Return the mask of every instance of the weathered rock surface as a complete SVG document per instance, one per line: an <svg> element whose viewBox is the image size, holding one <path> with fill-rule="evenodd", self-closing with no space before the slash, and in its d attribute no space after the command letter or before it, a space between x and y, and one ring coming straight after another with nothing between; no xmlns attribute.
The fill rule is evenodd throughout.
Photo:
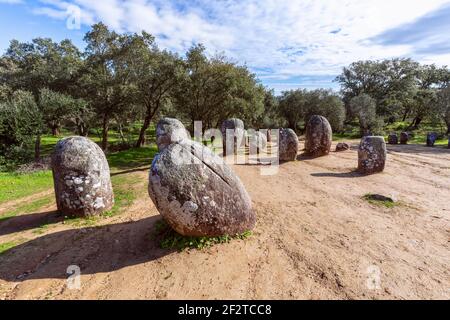
<svg viewBox="0 0 450 320"><path fill-rule="evenodd" d="M254 131L249 133L249 143L250 151L256 152L258 153L262 150L264 150L267 146L267 135L259 131Z"/></svg>
<svg viewBox="0 0 450 320"><path fill-rule="evenodd" d="M312 156L323 156L329 154L331 148L332 140L332 129L328 121L325 117L317 115L313 115L308 122L306 130L305 139L305 153Z"/></svg>
<svg viewBox="0 0 450 320"><path fill-rule="evenodd" d="M400 137L400 144L406 145L408 142L409 138L409 134L406 132L401 132Z"/></svg>
<svg viewBox="0 0 450 320"><path fill-rule="evenodd" d="M182 141L189 138L188 132L183 124L179 120L172 118L162 118L158 123L156 129L156 142L158 146L159 151L161 151L166 147L172 143Z"/></svg>
<svg viewBox="0 0 450 320"><path fill-rule="evenodd" d="M427 136L427 140L426 142L427 146L432 147L433 147L438 137L438 134L434 132L430 133L428 133Z"/></svg>
<svg viewBox="0 0 450 320"><path fill-rule="evenodd" d="M384 138L379 136L367 136L362 138L360 144L358 152L358 171L365 174L370 174L380 172L384 170L387 155L386 144Z"/></svg>
<svg viewBox="0 0 450 320"><path fill-rule="evenodd" d="M227 130L234 130L234 136L230 143L229 149L233 150L236 155L237 148L245 145L246 141L244 124L242 120L235 118L225 120L222 124L221 129L223 145L223 155L226 156L227 154Z"/></svg>
<svg viewBox="0 0 450 320"><path fill-rule="evenodd" d="M279 142L278 140L279 148L279 161L292 161L296 160L299 144L298 137L295 132L291 129L283 128L279 130Z"/></svg>
<svg viewBox="0 0 450 320"><path fill-rule="evenodd" d="M241 181L235 174L223 161L208 148L196 142L190 141L182 141L170 145L156 156L151 166L149 177L149 194L160 213L173 229L182 235L191 236L206 236L233 235L242 233L254 227L256 218L252 207L251 200Z"/></svg>
<svg viewBox="0 0 450 320"><path fill-rule="evenodd" d="M336 145L336 150L334 151L339 152L346 151L350 149L350 147L347 143L343 143L341 142Z"/></svg>
<svg viewBox="0 0 450 320"><path fill-rule="evenodd" d="M388 144L396 144L394 145L398 144L398 135L396 133L392 133L388 135Z"/></svg>
<svg viewBox="0 0 450 320"><path fill-rule="evenodd" d="M114 203L114 199L110 177L109 165L103 152L99 146L87 138L75 136L63 139L58 142L52 155L51 163L52 167L57 207L62 214L69 216L94 216L111 209Z"/></svg>

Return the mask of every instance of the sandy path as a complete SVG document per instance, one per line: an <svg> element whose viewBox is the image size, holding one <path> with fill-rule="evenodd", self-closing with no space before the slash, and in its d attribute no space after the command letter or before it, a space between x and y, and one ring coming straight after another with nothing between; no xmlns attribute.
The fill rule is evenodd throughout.
<svg viewBox="0 0 450 320"><path fill-rule="evenodd" d="M94 227L79 229L60 224L43 235L33 235L12 221L7 225L0 225L0 243L12 237L25 237L29 240L0 257L0 297L11 299L17 298L110 299L114 298L137 299L171 298L178 299L272 298L277 299L439 298L450 299L450 150L434 149L418 146L389 146L388 166L384 173L366 177L355 174L356 154L354 150L316 159L306 159L281 165L276 176L261 176L258 166L233 166L252 197L258 217L257 226L252 237L244 241L236 241L201 251L172 252L160 249L151 236L154 222L160 219L151 201L144 195L125 213L103 221ZM392 209L382 208L371 205L361 198L365 193L378 193L396 198L402 204ZM81 290L68 290L66 284L66 267L73 264L80 266L82 271ZM133 173L146 180L146 172ZM367 285L371 278L380 286ZM381 278L372 278L379 270Z"/></svg>

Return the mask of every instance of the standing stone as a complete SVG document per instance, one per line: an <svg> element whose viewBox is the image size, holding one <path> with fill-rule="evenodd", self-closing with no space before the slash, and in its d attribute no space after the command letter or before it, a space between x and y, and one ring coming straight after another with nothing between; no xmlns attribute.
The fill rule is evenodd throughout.
<svg viewBox="0 0 450 320"><path fill-rule="evenodd" d="M159 151L161 151L166 147L172 143L182 141L189 138L188 132L183 124L179 120L172 118L162 118L158 123L156 129L156 141Z"/></svg>
<svg viewBox="0 0 450 320"><path fill-rule="evenodd" d="M234 130L233 148L236 155L237 149L246 143L245 134L244 124L242 120L235 118L225 120L222 124L221 129L223 145L223 155L226 156L227 132L227 130Z"/></svg>
<svg viewBox="0 0 450 320"><path fill-rule="evenodd" d="M408 143L409 137L408 133L406 132L401 132L400 137L400 144L406 145Z"/></svg>
<svg viewBox="0 0 450 320"><path fill-rule="evenodd" d="M175 231L186 236L209 236L232 235L240 234L254 228L256 217L252 207L251 200L241 181L223 161L208 148L196 142L186 140L171 144L155 157L151 166L149 177L149 195L159 212Z"/></svg>
<svg viewBox="0 0 450 320"><path fill-rule="evenodd" d="M308 122L306 130L305 141L305 150L306 154L313 156L321 156L328 155L330 151L332 142L332 129L328 121L325 117L317 115L313 115Z"/></svg>
<svg viewBox="0 0 450 320"><path fill-rule="evenodd" d="M266 149L267 145L267 136L262 133L263 132L258 131L254 131L254 132L250 134L248 138L250 150L255 150L258 154L262 150Z"/></svg>
<svg viewBox="0 0 450 320"><path fill-rule="evenodd" d="M398 144L398 135L395 133L391 133L390 135L389 133L388 140L388 144L396 144L394 145Z"/></svg>
<svg viewBox="0 0 450 320"><path fill-rule="evenodd" d="M60 212L67 216L94 216L111 209L114 203L114 199L110 177L109 165L103 152L99 146L87 138L75 136L63 139L58 142L52 155L51 160L53 175L57 207Z"/></svg>
<svg viewBox="0 0 450 320"><path fill-rule="evenodd" d="M426 143L428 147L433 147L438 137L438 134L434 132L432 132L427 134L427 139Z"/></svg>
<svg viewBox="0 0 450 320"><path fill-rule="evenodd" d="M365 174L371 174L383 171L385 167L385 164L387 155L386 144L384 138L379 136L367 136L362 138L360 144L358 152L358 171Z"/></svg>
<svg viewBox="0 0 450 320"><path fill-rule="evenodd" d="M272 142L271 129L268 129L267 132L267 141L268 143Z"/></svg>
<svg viewBox="0 0 450 320"><path fill-rule="evenodd" d="M341 143L343 142L336 144L336 150L334 151L339 152L346 151L350 149L350 146L346 143Z"/></svg>
<svg viewBox="0 0 450 320"><path fill-rule="evenodd" d="M279 142L278 140L279 148L279 161L292 161L296 160L299 144L298 137L295 132L291 129L283 128L279 130Z"/></svg>

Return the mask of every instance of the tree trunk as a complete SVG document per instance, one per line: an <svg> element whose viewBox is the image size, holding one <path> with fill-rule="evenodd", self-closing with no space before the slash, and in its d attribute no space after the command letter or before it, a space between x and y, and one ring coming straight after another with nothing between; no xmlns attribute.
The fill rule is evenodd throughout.
<svg viewBox="0 0 450 320"><path fill-rule="evenodd" d="M119 125L119 133L122 143L124 144L126 143L125 138L123 132L122 124L120 122Z"/></svg>
<svg viewBox="0 0 450 320"><path fill-rule="evenodd" d="M54 136L58 136L60 134L59 125L55 124L56 125L53 125L51 129L52 129L52 135Z"/></svg>
<svg viewBox="0 0 450 320"><path fill-rule="evenodd" d="M103 129L102 136L102 143L101 148L102 146L103 151L107 151L108 145L108 140L109 122L109 117L106 115L104 115L103 120L102 131Z"/></svg>
<svg viewBox="0 0 450 320"><path fill-rule="evenodd" d="M150 114L147 114L144 120L143 126L142 127L140 131L139 137L136 143L136 147L138 148L144 145L145 141L145 137L146 131L148 128L150 124L151 116Z"/></svg>
<svg viewBox="0 0 450 320"><path fill-rule="evenodd" d="M40 158L40 154L41 136L39 135L36 136L35 145L35 161L38 162L39 162Z"/></svg>
<svg viewBox="0 0 450 320"><path fill-rule="evenodd" d="M446 122L447 130L446 135L450 135L450 122L448 122L447 124Z"/></svg>

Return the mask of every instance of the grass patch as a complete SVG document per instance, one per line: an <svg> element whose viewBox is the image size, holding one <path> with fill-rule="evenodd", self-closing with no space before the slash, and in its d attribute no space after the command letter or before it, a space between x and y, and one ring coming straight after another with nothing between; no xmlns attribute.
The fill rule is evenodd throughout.
<svg viewBox="0 0 450 320"><path fill-rule="evenodd" d="M239 239L243 240L248 238L252 235L252 231L247 231L242 234L238 235L230 236L228 235L212 237L193 237L183 236L179 234L170 227L164 220L161 220L155 223L154 232L152 236L160 240L159 244L162 249L175 249L179 251L182 251L186 249L196 249L200 250L208 248L214 245L224 243L228 243L234 239Z"/></svg>
<svg viewBox="0 0 450 320"><path fill-rule="evenodd" d="M139 148L133 148L123 151L108 154L107 158L111 169L129 169L143 166L147 165L150 166L153 159L155 155L158 152L156 144L146 146Z"/></svg>
<svg viewBox="0 0 450 320"><path fill-rule="evenodd" d="M392 208L396 206L397 204L393 199L381 195L375 194L367 194L363 196L363 199L369 202L370 204L388 208Z"/></svg>
<svg viewBox="0 0 450 320"><path fill-rule="evenodd" d="M22 174L11 172L0 172L0 204L9 201L17 199L37 193L48 189L53 186L53 182L52 175L51 171L43 171L27 174Z"/></svg>
<svg viewBox="0 0 450 320"><path fill-rule="evenodd" d="M36 211L42 207L51 204L52 201L54 196L53 195L49 195L49 196L44 197L22 205L20 205L13 210L9 211L4 214L0 216L0 222L9 219L18 215L19 214L23 214L32 213Z"/></svg>
<svg viewBox="0 0 450 320"><path fill-rule="evenodd" d="M33 229L33 234L41 235L45 233L49 228L50 226L47 224L43 224L45 225L42 225L34 230Z"/></svg>
<svg viewBox="0 0 450 320"><path fill-rule="evenodd" d="M15 242L7 242L5 243L0 243L0 255L11 249L17 245L19 245Z"/></svg>

